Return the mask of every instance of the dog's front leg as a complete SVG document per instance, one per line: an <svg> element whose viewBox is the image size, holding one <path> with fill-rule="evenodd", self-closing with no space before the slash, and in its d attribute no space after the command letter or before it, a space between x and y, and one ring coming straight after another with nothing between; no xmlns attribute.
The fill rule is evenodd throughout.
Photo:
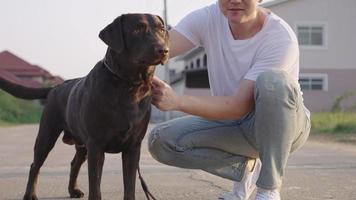
<svg viewBox="0 0 356 200"><path fill-rule="evenodd" d="M81 147L77 145L76 146L76 153L71 163L70 177L69 181L68 190L71 198L80 198L84 196L84 194L78 187L77 183L77 179L81 166L85 161L87 157L87 151L85 147Z"/></svg>
<svg viewBox="0 0 356 200"><path fill-rule="evenodd" d="M127 150L122 153L123 174L124 184L124 200L134 200L135 198L135 191L136 173L139 161L140 155L140 145L138 145L134 147Z"/></svg>
<svg viewBox="0 0 356 200"><path fill-rule="evenodd" d="M103 165L105 157L104 151L100 148L93 142L92 141L88 141L87 147L88 155L88 163L89 183L89 195L88 199L91 200L101 200L101 193L100 188L102 173Z"/></svg>

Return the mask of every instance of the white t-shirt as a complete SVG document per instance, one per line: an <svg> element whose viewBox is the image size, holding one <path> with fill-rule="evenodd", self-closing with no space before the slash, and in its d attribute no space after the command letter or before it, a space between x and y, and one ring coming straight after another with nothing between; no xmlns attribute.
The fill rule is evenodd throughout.
<svg viewBox="0 0 356 200"><path fill-rule="evenodd" d="M272 68L279 68L285 70L298 84L299 64L299 51L297 38L288 24L278 16L272 13L268 14L262 29L255 35L251 38L244 40L235 40L230 30L227 19L220 10L218 3L216 3L192 12L182 19L174 29L183 35L195 45L204 47L208 60L208 69L209 79L212 95L219 96L230 96L235 94L239 86L240 81L244 79L255 80L260 73Z"/></svg>

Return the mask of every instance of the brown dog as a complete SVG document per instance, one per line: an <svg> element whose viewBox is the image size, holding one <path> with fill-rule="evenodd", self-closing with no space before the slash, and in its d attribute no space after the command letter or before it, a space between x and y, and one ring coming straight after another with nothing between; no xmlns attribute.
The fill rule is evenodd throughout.
<svg viewBox="0 0 356 200"><path fill-rule="evenodd" d="M100 184L105 153L122 153L124 185L124 200L135 200L135 183L139 160L141 143L146 131L150 117L151 103L151 93L150 86L156 64L165 62L168 58L168 34L161 19L157 16L146 14L130 14L120 16L100 32L99 36L108 46L107 52L104 59L98 62L86 77L69 80L53 88L33 89L20 86L2 79L0 81L0 87L14 96L27 99L46 98L46 103L44 108L34 149L34 160L31 166L26 192L23 200L37 200L35 189L39 171L48 154L54 146L61 132L65 134L64 141L68 143L74 142L76 149L76 153L71 163L70 180L68 188L71 198L80 198L84 193L77 188L77 177L82 164L88 157L89 187L89 200L101 200Z"/></svg>

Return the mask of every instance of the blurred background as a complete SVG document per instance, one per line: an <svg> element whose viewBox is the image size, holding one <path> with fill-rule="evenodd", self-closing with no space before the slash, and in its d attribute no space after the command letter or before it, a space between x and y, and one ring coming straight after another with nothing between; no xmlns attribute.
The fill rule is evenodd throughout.
<svg viewBox="0 0 356 200"><path fill-rule="evenodd" d="M38 0L34 1L20 0L0 0L0 76L31 87L40 87L57 84L67 79L85 76L97 62L103 58L106 48L105 44L98 38L98 32L119 15L127 13L152 13L164 17L165 10L169 26L175 26L180 19L193 10L216 2L216 0L167 0L133 0L129 1L117 0L96 1L92 0L68 0L56 1ZM356 116L354 112L356 108L356 68L355 59L356 45L355 32L356 4L355 0L344 0L340 1L330 0L264 0L261 6L269 9L281 17L290 25L297 35L300 46L300 84L303 91L305 104L313 113L313 131L319 133L341 137L340 140L353 141L356 130ZM207 58L203 48L198 47L183 55L170 60L168 67L157 66L156 75L169 82L176 91L183 94L210 95L207 73ZM0 122L5 123L38 123L41 111L41 103L37 101L29 102L16 99L1 91L0 96ZM152 122L158 122L184 115L178 112L161 112L154 108L152 115Z"/></svg>

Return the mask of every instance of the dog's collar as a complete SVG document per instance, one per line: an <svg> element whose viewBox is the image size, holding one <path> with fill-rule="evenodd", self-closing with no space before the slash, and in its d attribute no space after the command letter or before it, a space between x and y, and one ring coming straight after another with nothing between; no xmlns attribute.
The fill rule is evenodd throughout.
<svg viewBox="0 0 356 200"><path fill-rule="evenodd" d="M131 80L126 78L119 74L114 72L108 64L105 58L102 61L106 69L116 77L120 79L125 81L126 82L130 85L135 86L137 86L141 84L141 81L133 81Z"/></svg>

